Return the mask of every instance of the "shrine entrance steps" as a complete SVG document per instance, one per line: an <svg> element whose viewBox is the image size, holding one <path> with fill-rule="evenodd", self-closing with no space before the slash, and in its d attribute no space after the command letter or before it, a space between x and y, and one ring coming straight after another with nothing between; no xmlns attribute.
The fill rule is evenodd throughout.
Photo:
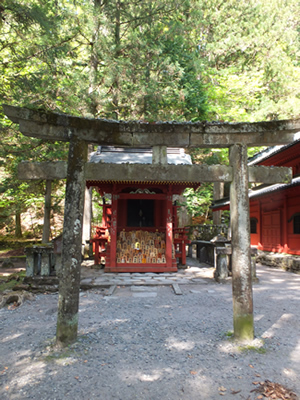
<svg viewBox="0 0 300 400"><path fill-rule="evenodd" d="M213 274L214 268L205 264L199 264L197 260L189 259L187 261L188 268L184 269L179 269L178 272L167 272L163 273L147 272L143 273L137 272L111 273L106 272L102 269L93 269L93 263L90 261L84 261L82 265L81 276L81 287L86 289L96 287L107 287L115 285L126 286L154 286L180 284L197 284L210 282L214 279Z"/></svg>

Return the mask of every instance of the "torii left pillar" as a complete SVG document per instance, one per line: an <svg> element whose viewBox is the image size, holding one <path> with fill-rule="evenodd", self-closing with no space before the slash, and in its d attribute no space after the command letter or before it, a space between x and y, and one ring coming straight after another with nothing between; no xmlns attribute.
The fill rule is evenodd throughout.
<svg viewBox="0 0 300 400"><path fill-rule="evenodd" d="M57 345L64 347L75 341L77 337L80 282L81 258L82 232L83 212L85 188L85 165L87 158L87 144L83 141L74 136L70 139L69 151L65 203L62 254L61 261L62 265L59 276L59 294L57 323L56 340Z"/></svg>

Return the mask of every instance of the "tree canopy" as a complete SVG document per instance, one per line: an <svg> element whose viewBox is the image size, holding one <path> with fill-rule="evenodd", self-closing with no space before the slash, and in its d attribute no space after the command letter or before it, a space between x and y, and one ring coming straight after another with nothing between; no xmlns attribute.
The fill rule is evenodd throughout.
<svg viewBox="0 0 300 400"><path fill-rule="evenodd" d="M71 0L4 0L0 6L0 90L1 102L21 106L67 113L78 116L117 119L199 121L203 120L236 121L254 121L298 117L300 108L299 21L299 2L295 0L251 0L247 2L214 0L171 0L167 2L160 0L89 0L83 1ZM66 160L66 145L25 138L0 111L1 142L0 147L0 175L1 185L0 216L5 222L8 214L17 214L24 211L30 202L28 198L41 199L44 188L42 183L22 183L16 180L16 165L22 160ZM202 162L212 161L226 162L226 152L202 152L194 156ZM205 187L205 198L209 200L209 194Z"/></svg>

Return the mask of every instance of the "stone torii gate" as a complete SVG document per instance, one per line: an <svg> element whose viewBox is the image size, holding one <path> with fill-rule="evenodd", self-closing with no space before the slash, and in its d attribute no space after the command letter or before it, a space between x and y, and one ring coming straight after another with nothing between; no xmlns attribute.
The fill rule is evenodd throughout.
<svg viewBox="0 0 300 400"><path fill-rule="evenodd" d="M185 181L198 182L231 182L230 198L231 204L232 258L233 313L234 335L236 339L254 339L252 283L251 272L248 182L261 182L270 183L291 181L292 174L289 168L267 167L257 166L247 167L247 147L291 143L294 139L294 133L300 130L300 120L273 121L258 123L194 123L160 122L154 123L111 121L96 119L88 119L53 113L47 113L3 104L4 113L14 122L19 124L20 131L25 135L43 139L69 142L63 240L62 265L59 288L59 298L56 339L58 344L64 346L77 338L80 277L83 208L85 180L98 175L103 179L119 179L139 181L154 181L159 178L165 181L172 181L174 176ZM157 156L152 158L158 162L151 165L117 164L87 164L87 146L88 142L103 145L138 147L152 147ZM167 165L163 163L166 146L189 148L229 148L229 166L213 165ZM55 168L55 164L28 166L34 174L42 178L38 170Z"/></svg>

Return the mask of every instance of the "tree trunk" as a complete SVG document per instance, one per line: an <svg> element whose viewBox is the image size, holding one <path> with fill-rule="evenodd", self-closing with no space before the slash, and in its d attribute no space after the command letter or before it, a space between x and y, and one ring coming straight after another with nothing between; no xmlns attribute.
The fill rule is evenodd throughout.
<svg viewBox="0 0 300 400"><path fill-rule="evenodd" d="M21 213L18 211L16 211L15 216L15 236L16 238L20 238L22 237L21 220Z"/></svg>
<svg viewBox="0 0 300 400"><path fill-rule="evenodd" d="M50 224L51 204L51 187L52 181L47 179L46 184L45 198L44 211L44 222L42 239L42 243L47 243L49 242L50 234Z"/></svg>

